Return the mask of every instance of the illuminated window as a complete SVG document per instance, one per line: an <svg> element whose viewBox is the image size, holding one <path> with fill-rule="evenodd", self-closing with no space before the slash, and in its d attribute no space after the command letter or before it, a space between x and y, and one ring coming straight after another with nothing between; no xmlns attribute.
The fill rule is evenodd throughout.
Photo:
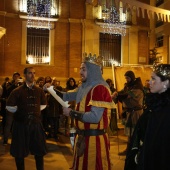
<svg viewBox="0 0 170 170"><path fill-rule="evenodd" d="M22 57L21 62L22 64L26 64L53 65L54 63L54 26L54 22L58 21L59 10L58 12L59 6L59 0L20 0L19 3L20 14L20 18L25 19L28 21L23 21L22 32Z"/></svg>
<svg viewBox="0 0 170 170"><path fill-rule="evenodd" d="M23 21L22 32L22 52L21 63L23 64L50 65L54 65L54 31L55 33L54 29L51 30L43 28L35 29L37 28L27 28L26 25L26 21Z"/></svg>
<svg viewBox="0 0 170 170"><path fill-rule="evenodd" d="M112 65L113 64L117 66L119 66L121 62L121 36L119 35L112 34L100 33L100 56L103 56L103 66L106 67L111 67Z"/></svg>
<svg viewBox="0 0 170 170"><path fill-rule="evenodd" d="M26 64L48 64L50 63L49 48L49 29L41 29L31 28L27 28L27 45L26 60Z"/></svg>
<svg viewBox="0 0 170 170"><path fill-rule="evenodd" d="M37 7L37 8L40 12L42 8L38 5L40 1L40 0L20 0L19 2L19 6L20 12L27 13L28 11L28 9L32 3L38 6ZM43 2L44 4L48 2L49 5L50 3L50 10L51 8L50 12L52 16L55 16L59 14L58 9L59 4L59 0L41 0L42 4ZM34 7L35 9L35 6Z"/></svg>

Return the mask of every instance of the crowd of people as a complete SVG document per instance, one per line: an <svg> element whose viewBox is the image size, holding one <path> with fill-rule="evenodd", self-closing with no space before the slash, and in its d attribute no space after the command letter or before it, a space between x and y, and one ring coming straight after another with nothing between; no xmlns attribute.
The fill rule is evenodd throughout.
<svg viewBox="0 0 170 170"><path fill-rule="evenodd" d="M69 137L69 128L76 128L75 144L73 147L74 154L72 168L73 170L84 169L89 170L93 169L97 170L102 169L109 170L114 169L110 156L108 129L114 130L118 130L117 123L117 116L115 104L121 103L122 109L121 118L124 125L124 132L128 137L127 145L126 149L118 154L126 156L124 170L154 170L157 168L161 170L168 170L169 166L169 159L168 154L170 150L169 143L170 139L169 126L170 95L169 91L170 85L170 64L154 64L150 80L146 80L145 85L143 85L140 77L136 77L134 72L130 70L124 73L125 81L124 88L119 91L116 90L111 79L104 80L102 76L101 65L102 61L98 58L91 59L87 56L83 58L80 70L81 82L77 83L73 77L68 78L64 89L60 84L56 77L40 77L35 81L35 71L33 67L28 67L23 70L23 80L19 72L14 72L11 82L7 76L0 89L1 101L2 131L3 135L3 144L7 145L10 132L12 132L12 138L10 150L11 155L15 158L16 165L18 170L25 170L24 159L29 153L34 154L37 170L44 170L43 156L47 153L46 142L46 138L53 138L58 141L59 129L61 125L61 119L65 129L65 135ZM53 86L55 92L65 101L69 101L70 108L62 107L58 101L48 92L47 87ZM111 113L111 117L108 117L109 110Z"/></svg>
<svg viewBox="0 0 170 170"><path fill-rule="evenodd" d="M47 139L48 138L55 138L57 141L57 134L61 132L58 131L59 127L60 122L59 121L61 117L62 121L62 122L65 129L65 134L68 135L69 128L74 126L74 121L69 118L65 116L63 118L62 113L62 108L61 106L48 91L44 91L45 93L46 98L47 102L47 107L43 110L41 112L42 121L43 127L45 130ZM14 89L24 84L24 78L22 78L18 72L14 72L12 78L11 82L9 78L10 77L6 77L4 81L0 87L1 110L0 111L2 118L2 124L3 144L7 146L9 134L10 135L13 118L6 109L6 102L9 96ZM36 81L34 78L34 84L42 89L43 89L43 87L46 83L50 83L54 88L59 90L62 91L67 91L76 89L81 82L76 82L74 78L70 77L66 82L66 87L62 87L60 86L60 82L56 77L52 77L49 76L45 77L38 77ZM69 103L74 110L75 107L75 101L72 101Z"/></svg>

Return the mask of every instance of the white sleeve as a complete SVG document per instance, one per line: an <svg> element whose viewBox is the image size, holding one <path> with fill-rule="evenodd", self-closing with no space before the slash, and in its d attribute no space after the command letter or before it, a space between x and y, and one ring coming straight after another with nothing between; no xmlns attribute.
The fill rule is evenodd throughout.
<svg viewBox="0 0 170 170"><path fill-rule="evenodd" d="M9 112L14 113L17 111L17 106L6 106L6 108Z"/></svg>

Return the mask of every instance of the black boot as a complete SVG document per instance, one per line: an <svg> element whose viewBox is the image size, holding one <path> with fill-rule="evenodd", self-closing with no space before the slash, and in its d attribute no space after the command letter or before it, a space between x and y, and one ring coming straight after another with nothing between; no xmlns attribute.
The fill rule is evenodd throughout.
<svg viewBox="0 0 170 170"><path fill-rule="evenodd" d="M35 155L34 158L35 156L36 165L36 169L39 170L44 170L44 163L43 156L39 156Z"/></svg>
<svg viewBox="0 0 170 170"><path fill-rule="evenodd" d="M15 157L15 161L17 169L18 170L25 170L24 159L25 158L21 158Z"/></svg>

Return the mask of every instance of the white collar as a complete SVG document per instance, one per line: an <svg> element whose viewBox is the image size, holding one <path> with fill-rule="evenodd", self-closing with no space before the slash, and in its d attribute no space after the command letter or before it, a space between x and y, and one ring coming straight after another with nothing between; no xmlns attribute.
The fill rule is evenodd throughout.
<svg viewBox="0 0 170 170"><path fill-rule="evenodd" d="M26 86L30 89L32 89L33 85L34 87L34 81L30 87L26 82Z"/></svg>

